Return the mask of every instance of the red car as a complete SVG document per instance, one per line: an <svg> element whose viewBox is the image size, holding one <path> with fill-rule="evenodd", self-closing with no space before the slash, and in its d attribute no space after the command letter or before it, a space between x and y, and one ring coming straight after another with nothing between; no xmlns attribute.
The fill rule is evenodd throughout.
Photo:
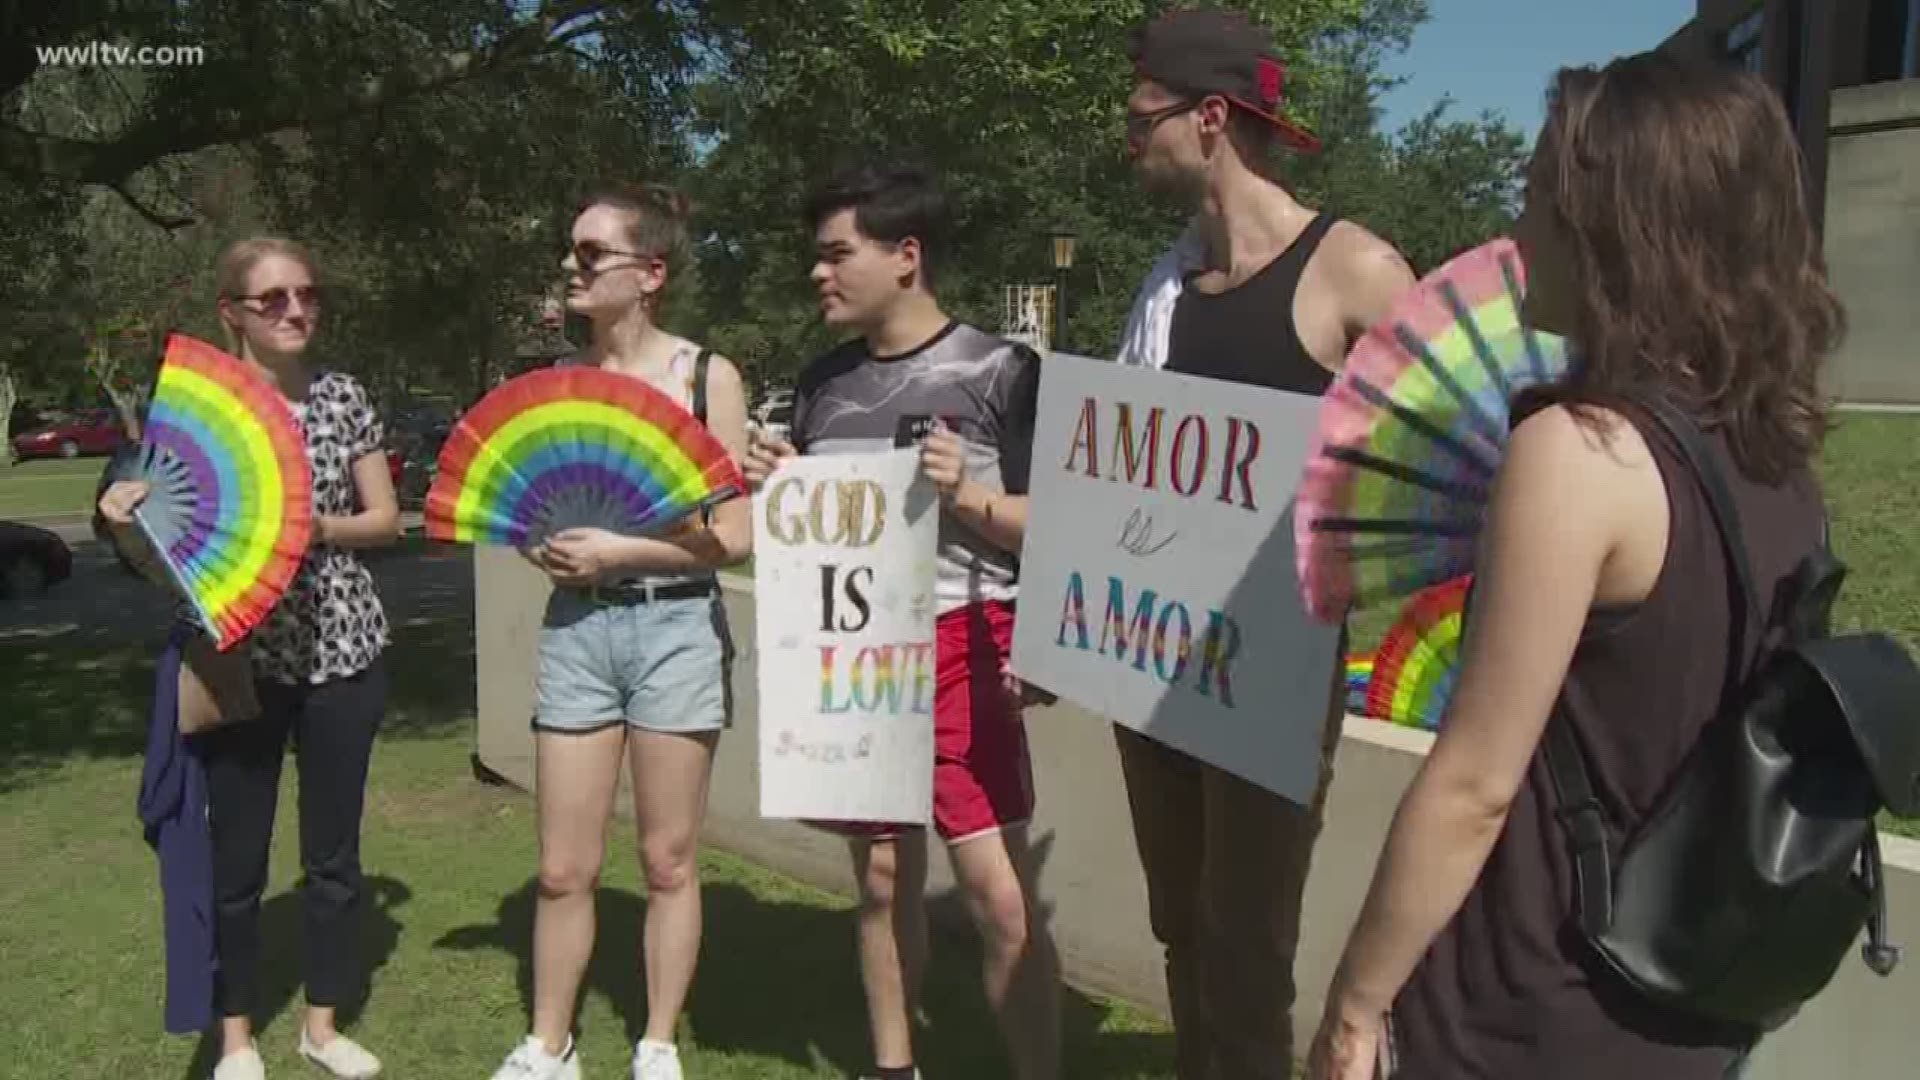
<svg viewBox="0 0 1920 1080"><path fill-rule="evenodd" d="M111 409L96 409L79 413L70 419L43 426L17 435L12 440L15 456L20 459L47 457L75 458L84 455L108 455L118 449L125 440L125 434L116 411Z"/></svg>

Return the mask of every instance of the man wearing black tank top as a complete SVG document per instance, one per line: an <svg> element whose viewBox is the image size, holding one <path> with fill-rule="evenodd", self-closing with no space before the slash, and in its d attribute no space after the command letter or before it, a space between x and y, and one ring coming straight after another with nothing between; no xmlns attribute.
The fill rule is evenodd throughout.
<svg viewBox="0 0 1920 1080"><path fill-rule="evenodd" d="M1314 137L1279 115L1284 70L1262 31L1241 13L1190 9L1164 16L1136 34L1130 51L1137 79L1127 105L1128 150L1145 185L1192 201L1194 222L1144 283L1127 328L1120 361L1311 395L1325 391L1350 346L1415 279L1394 248L1358 226L1303 207L1261 170L1278 146L1307 153L1319 147ZM1165 950L1180 1080L1263 1080L1291 1075L1293 967L1302 895L1325 792L1325 778L1309 806L1301 806L1124 727L1115 726L1137 842L1147 880L1152 928ZM1328 777L1341 723L1338 662L1323 689L1331 699L1322 748Z"/></svg>

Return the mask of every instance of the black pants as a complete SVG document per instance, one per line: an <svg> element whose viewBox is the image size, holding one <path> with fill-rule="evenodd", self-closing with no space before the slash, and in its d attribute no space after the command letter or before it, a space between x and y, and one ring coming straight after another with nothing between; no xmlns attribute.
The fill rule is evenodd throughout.
<svg viewBox="0 0 1920 1080"><path fill-rule="evenodd" d="M223 1016L248 1016L256 1005L260 945L259 914L268 875L269 851L285 746L291 733L299 772L300 849L304 875L306 997L313 1006L339 1006L360 990L359 911L362 888L359 843L365 786L374 738L384 713L387 685L384 663L379 660L354 676L316 685L291 686L263 680L257 689L264 715L256 721L219 727L199 737L198 744L206 769L213 854L218 1005Z"/></svg>

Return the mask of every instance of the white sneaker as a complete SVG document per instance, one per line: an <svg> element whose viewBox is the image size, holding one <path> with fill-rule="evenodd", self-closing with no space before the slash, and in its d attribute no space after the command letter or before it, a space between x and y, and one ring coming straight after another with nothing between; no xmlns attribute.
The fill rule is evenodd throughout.
<svg viewBox="0 0 1920 1080"><path fill-rule="evenodd" d="M346 1036L337 1034L323 1046L313 1043L304 1025L300 1032L299 1053L305 1060L326 1070L340 1080L371 1080L379 1075L382 1063L375 1056Z"/></svg>
<svg viewBox="0 0 1920 1080"><path fill-rule="evenodd" d="M212 1075L213 1080L264 1080L265 1074L264 1063L257 1050L251 1047L245 1050L224 1056L217 1064Z"/></svg>
<svg viewBox="0 0 1920 1080"><path fill-rule="evenodd" d="M540 1039L530 1035L524 1043L515 1049L493 1075L492 1080L581 1080L581 1065L577 1049L571 1037L563 1053L557 1056L548 1052Z"/></svg>
<svg viewBox="0 0 1920 1080"><path fill-rule="evenodd" d="M684 1080L676 1045L643 1039L636 1044L632 1065L632 1080Z"/></svg>

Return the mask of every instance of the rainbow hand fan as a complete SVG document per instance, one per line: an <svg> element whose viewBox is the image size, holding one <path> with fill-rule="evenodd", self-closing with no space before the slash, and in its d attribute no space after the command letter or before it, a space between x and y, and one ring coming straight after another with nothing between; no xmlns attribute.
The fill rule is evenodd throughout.
<svg viewBox="0 0 1920 1080"><path fill-rule="evenodd" d="M1307 608L1325 622L1340 620L1349 607L1395 598L1469 572L1492 482L1507 444L1511 397L1519 390L1559 378L1568 364L1562 339L1530 330L1519 321L1524 272L1514 243L1503 238L1462 254L1429 275L1358 341L1325 397L1298 496L1295 519L1298 571Z"/></svg>
<svg viewBox="0 0 1920 1080"><path fill-rule="evenodd" d="M1431 731L1438 728L1456 680L1466 600L1472 577L1462 576L1422 590L1409 601L1376 652L1365 714L1371 717Z"/></svg>
<svg viewBox="0 0 1920 1080"><path fill-rule="evenodd" d="M459 420L443 446L425 508L427 535L434 540L532 547L567 527L597 527L628 536L663 528L697 510L745 492L744 478L726 450L691 413L642 380L597 368L571 365L534 371L497 386Z"/></svg>
<svg viewBox="0 0 1920 1080"><path fill-rule="evenodd" d="M1345 671L1345 711L1353 715L1366 715L1369 690L1376 659L1371 655L1362 656L1354 655L1347 657Z"/></svg>
<svg viewBox="0 0 1920 1080"><path fill-rule="evenodd" d="M192 604L201 624L221 651L228 650L263 619L285 593L306 553L312 526L312 476L303 433L283 398L257 369L203 341L175 333L169 336L133 477L149 483L149 493L133 515L179 591Z"/></svg>

